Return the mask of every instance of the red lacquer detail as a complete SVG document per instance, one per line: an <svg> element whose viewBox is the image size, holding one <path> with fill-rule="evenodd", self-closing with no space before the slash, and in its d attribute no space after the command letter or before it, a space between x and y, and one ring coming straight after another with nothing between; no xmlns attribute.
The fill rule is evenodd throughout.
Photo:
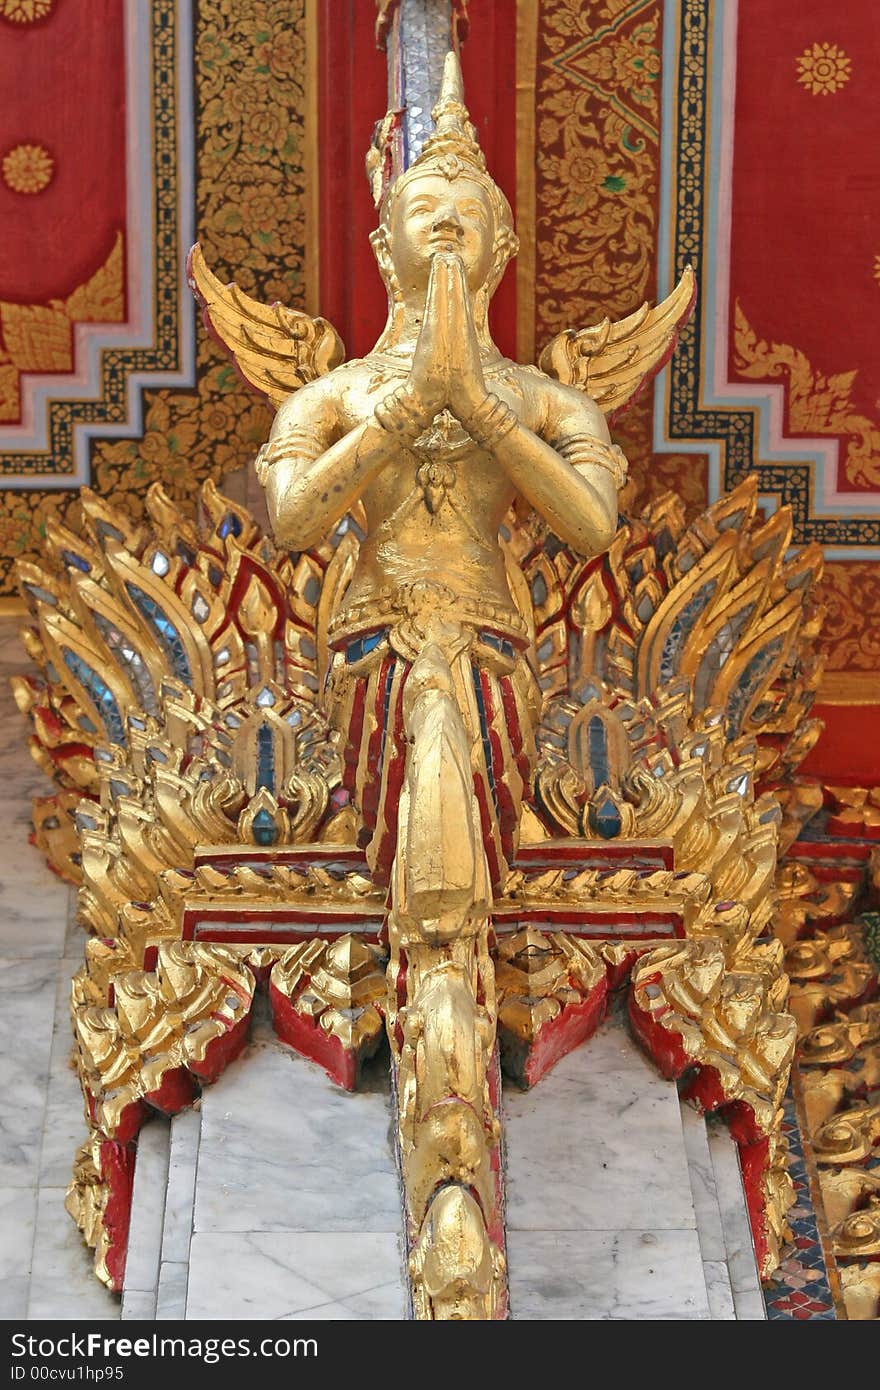
<svg viewBox="0 0 880 1390"><path fill-rule="evenodd" d="M559 1015L541 1028L528 1051L524 1072L524 1080L529 1087L533 1086L560 1060L591 1036L604 1018L608 992L607 976L578 1004L565 1006Z"/></svg>
<svg viewBox="0 0 880 1390"><path fill-rule="evenodd" d="M606 975L586 997L576 1004L566 1005L558 1016L541 1027L534 1039L527 1043L505 1029L502 1022L499 1026L499 1039L505 1072L520 1085L530 1089L558 1062L591 1036L604 1018L608 993L608 979Z"/></svg>
<svg viewBox="0 0 880 1390"><path fill-rule="evenodd" d="M661 1073L666 1079L675 1080L687 1069L691 1062L679 1036L663 1027L646 1011L639 1008L636 1002L635 993L630 992L628 1008L631 1025L637 1038L654 1061Z"/></svg>
<svg viewBox="0 0 880 1390"><path fill-rule="evenodd" d="M739 1144L739 1154L743 1183L756 1257L759 1271L763 1270L768 1254L767 1219L764 1195L764 1180L769 1158L769 1139L763 1137L752 1143Z"/></svg>
<svg viewBox="0 0 880 1390"><path fill-rule="evenodd" d="M480 815L481 829L492 887L498 889L500 882L500 870L498 848L494 831L495 830L494 819L489 810L485 781L478 773L474 773L473 778L474 790Z"/></svg>
<svg viewBox="0 0 880 1390"><path fill-rule="evenodd" d="M202 1082L212 1083L239 1054L247 1042L251 1012L247 1010L242 1018L229 1028L226 1032L209 1043L204 1057L200 1062L192 1061L188 1064L190 1069Z"/></svg>
<svg viewBox="0 0 880 1390"><path fill-rule="evenodd" d="M103 1225L108 1237L108 1249L106 1255L106 1266L111 1279L111 1287L116 1292L121 1292L123 1287L130 1219L135 1160L134 1148L107 1139L100 1146L100 1168L102 1181L107 1186L107 1197L103 1213Z"/></svg>
<svg viewBox="0 0 880 1390"><path fill-rule="evenodd" d="M275 1031L279 1038L299 1054L319 1064L335 1082L348 1091L355 1090L361 1062L378 1050L382 1037L381 1033L370 1048L361 1050L346 1049L338 1038L328 1035L317 1021L307 1018L297 1012L291 999L271 984L269 994Z"/></svg>
<svg viewBox="0 0 880 1390"><path fill-rule="evenodd" d="M144 1096L149 1105L167 1115L174 1115L191 1105L197 1093L197 1086L192 1075L185 1066L181 1066L165 1073L158 1088Z"/></svg>
<svg viewBox="0 0 880 1390"><path fill-rule="evenodd" d="M510 676L502 676L499 680L503 710L517 768L523 783L523 796L530 795L531 779L531 770L529 760L524 750L522 732L518 714L516 697Z"/></svg>
<svg viewBox="0 0 880 1390"><path fill-rule="evenodd" d="M123 1108L113 1136L118 1143L125 1144L135 1140L143 1124L151 1112L145 1100L139 1099L128 1104Z"/></svg>
<svg viewBox="0 0 880 1390"><path fill-rule="evenodd" d="M487 672L480 670L479 676L491 754L491 767L487 768L493 780L497 800L502 853L508 862L512 859L514 851L514 834L518 821L517 808L508 785L509 772L506 766L500 738L492 723L496 713L493 695L493 683Z"/></svg>

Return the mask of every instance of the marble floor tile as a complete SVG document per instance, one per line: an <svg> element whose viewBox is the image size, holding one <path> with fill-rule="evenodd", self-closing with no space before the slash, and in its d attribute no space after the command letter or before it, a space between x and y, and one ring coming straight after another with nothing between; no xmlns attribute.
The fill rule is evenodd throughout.
<svg viewBox="0 0 880 1390"><path fill-rule="evenodd" d="M723 1261L704 1261L703 1266L711 1320L736 1320L737 1317L727 1264Z"/></svg>
<svg viewBox="0 0 880 1390"><path fill-rule="evenodd" d="M88 1320L119 1320L120 1300L99 1283L94 1274L92 1252L88 1250L77 1228L64 1209L64 1188L43 1188L39 1192L27 1317L31 1319Z"/></svg>
<svg viewBox="0 0 880 1390"><path fill-rule="evenodd" d="M120 1315L120 1321L155 1321L156 1307L156 1290L132 1290L123 1291Z"/></svg>
<svg viewBox="0 0 880 1390"><path fill-rule="evenodd" d="M133 1291L152 1293L154 1304L161 1259L166 1192L169 1164L170 1122L157 1115L141 1129L138 1139L124 1285L124 1297Z"/></svg>
<svg viewBox="0 0 880 1390"><path fill-rule="evenodd" d="M37 1196L36 1188L8 1187L0 1189L0 1319L24 1318L26 1312L34 1236Z"/></svg>
<svg viewBox="0 0 880 1390"><path fill-rule="evenodd" d="M170 1129L170 1152L162 1240L162 1262L176 1263L188 1261L190 1241L193 1227L196 1173L201 1131L201 1114L199 1108L181 1112L172 1119Z"/></svg>
<svg viewBox="0 0 880 1390"><path fill-rule="evenodd" d="M0 1320L10 1320L21 1321L25 1320L27 1313L30 1280L28 1276L13 1276L3 1279L0 1285Z"/></svg>
<svg viewBox="0 0 880 1390"><path fill-rule="evenodd" d="M623 1022L613 1017L586 1044L576 1049L527 1093L505 1088L504 1101L507 1160L507 1217L509 1230L603 1230L613 1221L620 1230L695 1228L695 1218L676 1086L663 1080L638 1049Z"/></svg>
<svg viewBox="0 0 880 1390"><path fill-rule="evenodd" d="M39 1180L41 1185L56 1187L65 1185L69 1180L76 1150L87 1137L87 1128L84 1116L82 1093L73 1063L74 1042L70 1018L70 985L73 968L72 963L61 961L58 966L56 985L54 1022L49 1065L49 1076L40 1155Z"/></svg>
<svg viewBox="0 0 880 1390"><path fill-rule="evenodd" d="M189 1269L188 1262L162 1262L160 1272L155 1315L157 1321L184 1320L186 1316L186 1304Z"/></svg>
<svg viewBox="0 0 880 1390"><path fill-rule="evenodd" d="M40 1147L46 1102L56 989L57 961L35 957L22 959L0 958L0 1185L30 1187L36 1182L40 1160Z"/></svg>
<svg viewBox="0 0 880 1390"><path fill-rule="evenodd" d="M7 957L47 957L56 960L63 954L68 906L68 886L49 870L42 855L26 841L30 828L30 794L20 794L17 786L10 790L6 784L7 761L0 752L0 785L4 785L4 794L16 798L13 824L8 827L0 853L0 955ZM49 792L48 784L40 790Z"/></svg>
<svg viewBox="0 0 880 1390"><path fill-rule="evenodd" d="M687 1103L681 1102L681 1119L701 1251L704 1261L726 1261L726 1253L714 1173L709 1147L705 1118Z"/></svg>
<svg viewBox="0 0 880 1390"><path fill-rule="evenodd" d="M187 1319L253 1318L279 1320L317 1319L322 1320L401 1320L406 1317L398 1237L390 1233L263 1232L259 1233L198 1233L193 1236L187 1300Z"/></svg>
<svg viewBox="0 0 880 1390"><path fill-rule="evenodd" d="M333 1083L319 1067L274 1041L254 1043L202 1097L202 1120L195 1207L196 1232L345 1231L397 1232L401 1221L396 1169L389 1140L390 1110L386 1091L347 1093Z"/></svg>
<svg viewBox="0 0 880 1390"><path fill-rule="evenodd" d="M760 1283L743 1188L737 1149L723 1121L711 1120L707 1128L709 1148L712 1160L725 1243L727 1263L738 1320L762 1320L766 1318L766 1309Z"/></svg>
<svg viewBox="0 0 880 1390"><path fill-rule="evenodd" d="M77 891L73 886L69 886L68 893L68 905L63 953L64 959L71 962L70 972L72 976L83 962L85 946L90 934L77 921Z"/></svg>
<svg viewBox="0 0 880 1390"><path fill-rule="evenodd" d="M511 1317L522 1320L708 1320L710 1313L698 1242L695 1230L586 1230L563 1236L557 1231L511 1231L507 1234Z"/></svg>

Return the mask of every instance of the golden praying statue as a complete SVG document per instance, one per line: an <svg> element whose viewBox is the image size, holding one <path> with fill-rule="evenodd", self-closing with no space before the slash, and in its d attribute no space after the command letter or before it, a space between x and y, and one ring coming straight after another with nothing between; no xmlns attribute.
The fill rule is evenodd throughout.
<svg viewBox="0 0 880 1390"><path fill-rule="evenodd" d="M534 672L531 596L500 535L511 504L536 510L562 542L586 557L603 552L614 538L626 460L610 437L605 415L621 409L667 359L694 295L690 270L665 304L622 321L558 335L542 354L543 371L505 359L489 337L488 304L517 245L508 201L489 175L465 107L458 58L448 53L432 132L417 159L383 190L374 248L389 297L389 318L376 347L362 359L342 364L341 344L330 324L277 306L267 309L212 277L196 247L190 271L207 318L247 379L279 406L272 433L256 460L277 542L298 552L316 545L359 503L367 523L361 546L347 549L324 585L323 700L342 747L345 771L374 883L390 883L388 1033L396 1066L401 1162L405 1181L412 1290L417 1317L498 1317L506 1298L499 1220L495 974L489 951L490 913L516 849L523 799L535 762L534 732L542 704Z"/></svg>
<svg viewBox="0 0 880 1390"><path fill-rule="evenodd" d="M20 563L28 651L42 674L17 678L16 699L31 721L32 754L60 785L35 805L35 838L60 873L81 884L78 917L91 933L70 997L89 1138L78 1150L65 1204L94 1250L97 1276L123 1290L138 1134L153 1114L179 1114L245 1049L256 995L265 988L277 1037L349 1090L388 1034L396 1156L402 1177L410 1309L420 1319L504 1318L508 1313L499 1072L529 1088L598 1028L612 994L625 995L632 1033L686 1100L729 1119L740 1156L758 1265L766 1278L778 1265L794 1190L787 1168L783 1105L798 1027L786 1008L785 943L807 983L800 1007L809 1028L815 976L833 967L824 944L803 941L803 866L776 864L816 805L816 790L792 779L821 726L808 716L822 667L812 656L819 550L789 556L792 520L785 507L763 519L754 475L692 520L670 493L618 524L617 497L627 466L607 427L667 360L695 299L690 269L659 307L557 334L533 367L504 359L489 337L487 307L516 244L508 202L489 176L463 102L458 58L448 54L430 136L398 140L405 111L386 116L368 162L381 220L372 241L389 296L389 321L374 350L350 363L331 324L220 284L194 247L189 272L207 324L278 415L257 463L279 549L246 511L205 482L195 520L154 485L141 524L84 488L80 533L49 522L46 568ZM824 1161L861 1163L871 1141L864 1107L824 1126ZM771 937L779 892L790 904ZM853 1300L875 1298L853 1275ZM824 1024L814 1045L830 1058Z"/></svg>

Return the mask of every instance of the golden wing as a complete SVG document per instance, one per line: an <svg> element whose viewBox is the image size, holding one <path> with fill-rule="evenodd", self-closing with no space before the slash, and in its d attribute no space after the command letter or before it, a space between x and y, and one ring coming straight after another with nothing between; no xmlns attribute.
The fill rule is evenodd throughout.
<svg viewBox="0 0 880 1390"><path fill-rule="evenodd" d="M233 359L239 374L275 408L291 393L339 365L345 358L344 346L334 327L322 317L315 318L277 303L267 306L248 296L234 283L224 286L209 269L198 242L190 251L187 262L188 283L201 309L205 325Z"/></svg>
<svg viewBox="0 0 880 1390"><path fill-rule="evenodd" d="M567 329L557 334L542 352L539 361L540 369L561 382L581 389L592 397L611 422L637 396L670 358L682 329L689 319L696 301L696 282L692 268L687 266L673 292L653 309L646 303L636 312L614 324L607 317L595 326L583 330Z"/></svg>

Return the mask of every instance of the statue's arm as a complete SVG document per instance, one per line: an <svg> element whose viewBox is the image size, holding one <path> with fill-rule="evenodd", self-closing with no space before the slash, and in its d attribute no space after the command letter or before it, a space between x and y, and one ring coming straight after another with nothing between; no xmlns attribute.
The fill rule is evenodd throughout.
<svg viewBox="0 0 880 1390"><path fill-rule="evenodd" d="M533 399L533 429L518 421L484 443L520 493L545 520L559 538L583 555L599 554L608 548L617 530L617 493L625 477L625 463L621 451L612 445L605 418L595 403L575 390L549 383L542 399Z"/></svg>
<svg viewBox="0 0 880 1390"><path fill-rule="evenodd" d="M360 497L365 487L389 464L420 426L402 410L380 406L361 425L347 431L342 421L338 398L334 393L331 378L323 378L289 397L279 408L269 439L257 459L258 476L265 489L271 526L278 544L300 551L319 543Z"/></svg>

